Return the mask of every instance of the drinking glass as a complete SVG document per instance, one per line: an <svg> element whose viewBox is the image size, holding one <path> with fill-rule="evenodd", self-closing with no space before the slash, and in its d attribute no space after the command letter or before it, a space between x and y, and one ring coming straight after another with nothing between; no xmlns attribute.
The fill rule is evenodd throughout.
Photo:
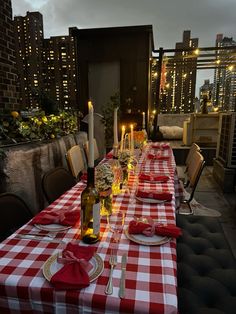
<svg viewBox="0 0 236 314"><path fill-rule="evenodd" d="M109 228L109 229L113 234L113 238L114 242L119 242L120 238L123 228L124 224L125 214L123 211L116 211L118 212L113 212L111 215L107 216L107 221Z"/></svg>

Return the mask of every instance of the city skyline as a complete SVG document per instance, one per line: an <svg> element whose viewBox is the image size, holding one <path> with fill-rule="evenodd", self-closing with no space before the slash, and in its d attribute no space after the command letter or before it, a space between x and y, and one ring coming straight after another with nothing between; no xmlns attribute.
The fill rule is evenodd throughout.
<svg viewBox="0 0 236 314"><path fill-rule="evenodd" d="M12 0L13 15L25 15L27 11L39 11L43 14L44 22L44 37L68 35L68 28L75 26L79 28L90 28L103 27L124 26L149 24L153 25L153 30L155 49L160 47L169 48L174 48L176 42L181 41L183 30L191 30L192 36L199 38L199 47L215 46L216 33L222 33L227 37L235 37L236 23L235 17L236 3L234 0L219 1L212 0L206 1L201 0L196 3L191 3L185 0L178 0L178 6L174 7L172 0L163 1L149 0L145 1L139 0L121 0L117 1L103 0L96 1L80 0L71 0L67 1L53 0ZM197 80L196 95L198 96L199 87L204 83L204 79L209 79L213 81L213 71L199 71L197 74Z"/></svg>

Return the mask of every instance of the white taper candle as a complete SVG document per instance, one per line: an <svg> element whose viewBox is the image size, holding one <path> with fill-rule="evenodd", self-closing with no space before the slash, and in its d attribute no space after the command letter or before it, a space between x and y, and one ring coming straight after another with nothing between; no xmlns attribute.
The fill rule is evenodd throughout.
<svg viewBox="0 0 236 314"><path fill-rule="evenodd" d="M133 128L133 124L130 125L131 130L130 139L130 147L131 153L133 156L134 150L134 135Z"/></svg>
<svg viewBox="0 0 236 314"><path fill-rule="evenodd" d="M114 147L118 147L118 136L117 121L117 114L118 108L114 108L114 121L113 125L114 141Z"/></svg>
<svg viewBox="0 0 236 314"><path fill-rule="evenodd" d="M142 123L142 129L145 129L145 112L142 112L143 116Z"/></svg>
<svg viewBox="0 0 236 314"><path fill-rule="evenodd" d="M124 148L124 141L125 131L125 127L123 124L122 128L121 139L120 147L120 151L122 152Z"/></svg>
<svg viewBox="0 0 236 314"><path fill-rule="evenodd" d="M89 145L89 149L88 166L91 168L95 167L94 166L94 121L93 112L94 112L92 103L90 100L88 103L88 110L89 114L88 119L88 129Z"/></svg>

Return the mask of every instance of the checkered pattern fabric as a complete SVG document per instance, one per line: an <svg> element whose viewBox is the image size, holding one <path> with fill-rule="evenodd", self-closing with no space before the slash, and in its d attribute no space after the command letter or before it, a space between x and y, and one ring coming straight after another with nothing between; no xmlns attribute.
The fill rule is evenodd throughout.
<svg viewBox="0 0 236 314"><path fill-rule="evenodd" d="M66 244L62 242L22 239L17 238L17 234L31 232L43 233L34 226L28 223L0 244L0 313L66 313L70 314L77 313L177 313L177 305L176 254L176 241L172 239L164 245L158 246L141 245L131 241L122 233L118 244L112 242L112 234L107 226L106 219L101 218L101 241L95 245L98 253L104 262L104 269L101 275L85 289L68 291L56 291L44 277L42 270L45 262L50 256L62 250ZM154 183L138 182L137 172L131 173L129 179L128 188L124 189L123 193L113 197L113 210L124 210L126 214L124 229L126 229L130 220L135 216L150 216L155 219L175 224L175 207L176 185L175 162L171 149L164 150L160 153L170 157L168 161L147 160L146 155L154 151L150 148L145 150L139 159L137 169L142 172L168 175L170 179L165 183ZM137 186L145 190L150 188L154 188L159 191L166 191L173 194L172 201L159 204L142 203L135 199L135 190ZM60 209L71 205L80 207L80 195L85 186L85 182L80 182L50 205L47 209ZM113 274L113 294L109 296L104 293L109 274L109 262L110 250L114 245L117 249L118 262ZM126 294L124 299L118 298L119 285L121 274L121 257L126 252L128 256L126 275ZM79 221L76 226L65 231L56 233L56 239L68 242L74 240L79 241Z"/></svg>

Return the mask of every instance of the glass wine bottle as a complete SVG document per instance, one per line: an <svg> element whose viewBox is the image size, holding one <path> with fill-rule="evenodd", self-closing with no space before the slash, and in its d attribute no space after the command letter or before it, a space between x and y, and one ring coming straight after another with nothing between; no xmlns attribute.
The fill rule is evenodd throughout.
<svg viewBox="0 0 236 314"><path fill-rule="evenodd" d="M81 195L81 238L84 243L91 244L95 243L100 240L100 199L98 191L95 187L94 180L94 168L89 167L87 175L87 187L83 191Z"/></svg>

